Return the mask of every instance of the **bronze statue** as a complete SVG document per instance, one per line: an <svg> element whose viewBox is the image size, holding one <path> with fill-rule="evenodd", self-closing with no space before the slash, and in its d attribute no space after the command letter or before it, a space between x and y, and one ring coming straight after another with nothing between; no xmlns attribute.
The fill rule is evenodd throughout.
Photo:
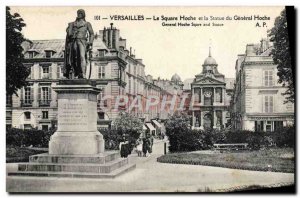
<svg viewBox="0 0 300 198"><path fill-rule="evenodd" d="M94 33L91 24L85 20L85 12L82 8L77 11L77 17L75 21L68 24L66 31L67 32L65 46L65 58L64 65L63 74L67 79L71 78L71 71L74 75L74 77L85 78L88 52L91 51L94 38Z"/></svg>

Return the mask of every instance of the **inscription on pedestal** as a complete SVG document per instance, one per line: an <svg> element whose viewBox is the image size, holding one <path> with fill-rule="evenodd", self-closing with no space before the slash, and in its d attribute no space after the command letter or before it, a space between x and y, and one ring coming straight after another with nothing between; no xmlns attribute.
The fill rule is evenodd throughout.
<svg viewBox="0 0 300 198"><path fill-rule="evenodd" d="M66 100L62 99L59 101L58 116L58 126L60 130L65 131L72 130L79 131L85 131L89 123L88 118L88 106L87 101L78 99Z"/></svg>

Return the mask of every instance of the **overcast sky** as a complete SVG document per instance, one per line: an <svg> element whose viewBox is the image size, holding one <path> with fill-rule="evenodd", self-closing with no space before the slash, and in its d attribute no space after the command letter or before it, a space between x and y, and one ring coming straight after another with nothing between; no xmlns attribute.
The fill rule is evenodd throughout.
<svg viewBox="0 0 300 198"><path fill-rule="evenodd" d="M210 44L212 47L212 55L216 60L218 64L218 71L228 77L234 77L235 72L234 68L237 55L245 52L246 43L257 43L267 35L267 30L273 27L275 19L284 7L146 7L38 7L11 7L11 12L18 12L24 20L27 25L23 31L25 37L32 40L43 39L64 39L67 23L75 20L76 16L76 12L79 8L83 8L86 12L86 20L91 23L95 32L108 26L113 22L115 27L119 29L122 38L127 39L127 48L131 47L135 49L136 57L143 59L146 69L146 74L151 74L156 78L158 77L170 79L173 74L177 73L183 80L187 78L192 78L197 74L201 72L203 62L208 55L208 51ZM110 20L111 15L144 15L145 17L162 16L160 15L177 17L181 15L199 17L208 16L222 17L231 16L249 16L253 15L268 16L271 20L266 21L266 27L255 27L257 22L264 22L255 20L249 21L214 21L216 23L224 23L222 27L202 27L164 27L160 24L164 21L143 20L143 21ZM94 20L95 15L108 18L108 20ZM203 23L203 21L194 21L194 23Z"/></svg>

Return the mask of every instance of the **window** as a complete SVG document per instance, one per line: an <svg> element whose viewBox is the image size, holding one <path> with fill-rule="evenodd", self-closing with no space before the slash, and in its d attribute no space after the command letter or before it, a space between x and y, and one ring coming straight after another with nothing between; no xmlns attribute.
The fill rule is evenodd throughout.
<svg viewBox="0 0 300 198"><path fill-rule="evenodd" d="M10 111L6 111L6 120L12 120L12 112Z"/></svg>
<svg viewBox="0 0 300 198"><path fill-rule="evenodd" d="M48 119L48 111L42 111L42 118L44 119Z"/></svg>
<svg viewBox="0 0 300 198"><path fill-rule="evenodd" d="M31 104L31 88L30 87L26 87L25 89L24 87L25 92L24 99L24 103L27 104Z"/></svg>
<svg viewBox="0 0 300 198"><path fill-rule="evenodd" d="M99 57L104 57L105 55L105 51L103 50L99 50Z"/></svg>
<svg viewBox="0 0 300 198"><path fill-rule="evenodd" d="M47 87L42 87L42 100L48 100L49 98L49 88Z"/></svg>
<svg viewBox="0 0 300 198"><path fill-rule="evenodd" d="M274 121L274 130L277 130L282 128L283 126L283 121Z"/></svg>
<svg viewBox="0 0 300 198"><path fill-rule="evenodd" d="M222 116L222 111L218 110L216 112L217 121L216 124L218 127L222 127L223 123Z"/></svg>
<svg viewBox="0 0 300 198"><path fill-rule="evenodd" d="M256 132L263 131L264 131L264 126L263 121L255 121L255 130Z"/></svg>
<svg viewBox="0 0 300 198"><path fill-rule="evenodd" d="M52 51L45 51L46 58L51 58L52 54Z"/></svg>
<svg viewBox="0 0 300 198"><path fill-rule="evenodd" d="M134 66L134 75L136 75L136 66L134 64L133 68Z"/></svg>
<svg viewBox="0 0 300 198"><path fill-rule="evenodd" d="M104 112L98 112L98 119L103 120L105 119Z"/></svg>
<svg viewBox="0 0 300 198"><path fill-rule="evenodd" d="M57 65L57 78L58 80L61 76L61 66L59 65Z"/></svg>
<svg viewBox="0 0 300 198"><path fill-rule="evenodd" d="M131 78L130 75L128 79L130 80L128 80L129 92L131 95L131 90L132 92L131 87Z"/></svg>
<svg viewBox="0 0 300 198"><path fill-rule="evenodd" d="M272 130L272 121L267 121L266 124L266 132L271 132Z"/></svg>
<svg viewBox="0 0 300 198"><path fill-rule="evenodd" d="M216 102L221 103L222 103L222 88L216 88L215 93L216 91Z"/></svg>
<svg viewBox="0 0 300 198"><path fill-rule="evenodd" d="M40 106L49 106L51 101L51 91L50 87L43 87L39 88L39 102Z"/></svg>
<svg viewBox="0 0 300 198"><path fill-rule="evenodd" d="M201 103L201 89L199 88L194 88L194 93L195 95L193 99L196 101L194 102L198 102Z"/></svg>
<svg viewBox="0 0 300 198"><path fill-rule="evenodd" d="M274 86L273 71L274 70L268 70L264 71L264 85L270 87L270 86Z"/></svg>
<svg viewBox="0 0 300 198"><path fill-rule="evenodd" d="M264 112L267 113L272 113L273 111L273 96L265 96L264 103Z"/></svg>
<svg viewBox="0 0 300 198"><path fill-rule="evenodd" d="M48 125L42 125L42 130L44 131L48 131L49 128Z"/></svg>
<svg viewBox="0 0 300 198"><path fill-rule="evenodd" d="M136 94L137 86L137 84L135 80L134 83L134 90L133 94Z"/></svg>
<svg viewBox="0 0 300 198"><path fill-rule="evenodd" d="M24 124L24 129L32 129L32 125L30 124Z"/></svg>
<svg viewBox="0 0 300 198"><path fill-rule="evenodd" d="M33 51L29 52L28 53L28 58L31 59L33 58L35 54L34 53Z"/></svg>
<svg viewBox="0 0 300 198"><path fill-rule="evenodd" d="M45 79L49 79L49 67L42 67L42 78Z"/></svg>
<svg viewBox="0 0 300 198"><path fill-rule="evenodd" d="M99 66L98 71L98 78L101 79L105 78L105 66Z"/></svg>
<svg viewBox="0 0 300 198"><path fill-rule="evenodd" d="M25 120L30 120L31 118L31 112L24 112Z"/></svg>
<svg viewBox="0 0 300 198"><path fill-rule="evenodd" d="M6 106L12 106L12 95L7 94L6 97Z"/></svg>
<svg viewBox="0 0 300 198"><path fill-rule="evenodd" d="M201 112L197 113L195 115L195 125L193 126L197 127L200 127L201 125Z"/></svg>
<svg viewBox="0 0 300 198"><path fill-rule="evenodd" d="M99 95L98 98L98 106L99 104L98 108L99 107L102 105L105 107L107 107L107 99L102 102L101 102L103 98L105 95L105 88L102 88L102 90Z"/></svg>

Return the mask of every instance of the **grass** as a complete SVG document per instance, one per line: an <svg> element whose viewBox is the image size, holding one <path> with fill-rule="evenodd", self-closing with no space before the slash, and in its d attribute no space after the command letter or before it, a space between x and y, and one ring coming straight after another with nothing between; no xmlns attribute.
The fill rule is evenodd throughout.
<svg viewBox="0 0 300 198"><path fill-rule="evenodd" d="M7 146L6 149L6 163L21 162L28 162L29 160L29 156L42 153L45 153L45 151L41 150L35 150L27 148L21 147L11 146Z"/></svg>
<svg viewBox="0 0 300 198"><path fill-rule="evenodd" d="M246 151L238 152L230 153L232 152L219 153L215 152L210 154L198 153L173 153L161 156L157 160L158 162L167 163L181 164L202 165L222 167L228 168L249 170L264 171L283 172L290 173L294 173L294 165L295 161L294 156L294 150L291 148L273 148L273 149L254 151Z"/></svg>

